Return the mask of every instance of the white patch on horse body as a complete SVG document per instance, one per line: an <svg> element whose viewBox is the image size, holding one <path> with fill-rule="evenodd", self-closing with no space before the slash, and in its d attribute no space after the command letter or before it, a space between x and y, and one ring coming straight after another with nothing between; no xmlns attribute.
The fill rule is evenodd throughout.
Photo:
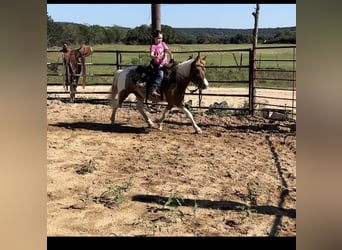
<svg viewBox="0 0 342 250"><path fill-rule="evenodd" d="M193 61L192 59L179 63L179 65L177 67L177 80L181 79L180 78L180 76L183 80L186 76L189 76L191 67L191 65Z"/></svg>
<svg viewBox="0 0 342 250"><path fill-rule="evenodd" d="M125 69L126 70L121 70L121 74L120 72L117 85L118 87L118 93L119 93L123 90L127 88L129 86L126 86L126 81L127 75L132 71L130 70L134 70L138 67L136 66L131 66Z"/></svg>

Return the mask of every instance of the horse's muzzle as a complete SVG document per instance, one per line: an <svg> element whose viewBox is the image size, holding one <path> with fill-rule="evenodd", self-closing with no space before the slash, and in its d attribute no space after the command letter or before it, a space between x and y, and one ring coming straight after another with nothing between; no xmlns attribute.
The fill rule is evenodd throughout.
<svg viewBox="0 0 342 250"><path fill-rule="evenodd" d="M205 89L208 88L209 84L209 83L206 78L204 78L202 84L201 85L201 89Z"/></svg>

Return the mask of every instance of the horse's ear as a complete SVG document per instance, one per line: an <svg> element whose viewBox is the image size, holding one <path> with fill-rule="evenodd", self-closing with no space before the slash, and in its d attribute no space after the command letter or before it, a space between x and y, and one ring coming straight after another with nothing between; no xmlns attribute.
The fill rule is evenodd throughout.
<svg viewBox="0 0 342 250"><path fill-rule="evenodd" d="M206 57L208 56L204 56L203 58L202 56L202 60L206 60Z"/></svg>
<svg viewBox="0 0 342 250"><path fill-rule="evenodd" d="M189 60L193 58L193 55L190 55L188 59Z"/></svg>
<svg viewBox="0 0 342 250"><path fill-rule="evenodd" d="M200 55L197 55L196 59L194 60L197 61L200 59Z"/></svg>

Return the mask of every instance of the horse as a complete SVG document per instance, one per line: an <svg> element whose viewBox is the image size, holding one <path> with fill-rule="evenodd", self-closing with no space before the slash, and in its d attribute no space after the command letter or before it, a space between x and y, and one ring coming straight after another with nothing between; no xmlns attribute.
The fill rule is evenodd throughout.
<svg viewBox="0 0 342 250"><path fill-rule="evenodd" d="M143 117L147 124L148 128L154 128L155 126L154 122L148 117L144 110L144 99L146 98L155 103L166 101L167 105L163 111L161 117L158 121L158 129L162 130L163 122L168 112L174 107L176 107L180 110L185 113L190 120L193 127L198 134L202 133L201 128L196 123L191 112L185 107L184 101L185 91L191 81L200 89L206 89L209 85L209 84L205 76L206 71L205 66L205 61L206 57L202 57L198 55L195 59L190 58L183 62L176 64L173 70L175 73L175 77L170 77L171 81L161 88L161 96L156 96L146 95L148 89L142 86L149 85L148 82L150 80L149 67L145 65L145 72L143 80L133 76L137 76L137 69L142 66L131 66L124 69L120 69L115 72L110 95L110 101L112 108L112 113L110 118L111 124L115 124L115 118L117 109L122 106L123 101L132 93L135 94L137 102L137 108ZM138 72L138 76L142 74Z"/></svg>
<svg viewBox="0 0 342 250"><path fill-rule="evenodd" d="M86 74L85 61L85 57L89 56L93 54L93 50L91 46L87 45L82 45L77 49L72 49L65 43L60 51L63 52L63 58L64 72L65 80L63 84L65 91L67 91L70 84L70 96L72 101L74 100L80 74L83 68L83 88L85 88ZM81 64L79 63L81 59ZM70 79L69 77L70 74Z"/></svg>

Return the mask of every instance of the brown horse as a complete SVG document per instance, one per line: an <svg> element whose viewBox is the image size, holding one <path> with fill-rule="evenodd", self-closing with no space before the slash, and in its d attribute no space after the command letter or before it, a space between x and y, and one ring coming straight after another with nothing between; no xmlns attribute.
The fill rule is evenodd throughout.
<svg viewBox="0 0 342 250"><path fill-rule="evenodd" d="M83 68L83 88L85 88L86 74L85 61L85 57L90 56L93 52L92 46L86 45L79 46L81 47L77 49L72 49L65 43L60 51L63 52L63 60L65 80L63 84L64 89L67 91L70 84L70 96L72 101L74 100L80 74Z"/></svg>
<svg viewBox="0 0 342 250"><path fill-rule="evenodd" d="M190 59L176 65L174 70L175 72L175 82L171 82L162 88L162 92L160 97L154 97L148 96L148 99L154 102L166 101L167 104L159 121L159 130L162 130L162 124L167 113L175 106L184 112L190 120L195 130L195 133L202 133L201 129L195 122L192 113L184 106L184 97L186 89L191 81L200 89L206 89L209 84L205 76L206 69L205 68L205 57L196 56L196 59ZM122 106L123 101L127 98L130 93L134 93L137 99L137 108L144 118L150 128L154 128L154 124L146 114L143 106L146 95L146 87L141 87L147 84L137 84L138 79L134 77L137 73L138 66L132 66L122 70L116 70L110 96L112 108L112 112L110 120L113 125L115 122L115 117L117 109ZM148 76L147 79L143 79L147 82L149 81ZM161 100L164 96L165 100ZM170 79L174 79L172 76Z"/></svg>

